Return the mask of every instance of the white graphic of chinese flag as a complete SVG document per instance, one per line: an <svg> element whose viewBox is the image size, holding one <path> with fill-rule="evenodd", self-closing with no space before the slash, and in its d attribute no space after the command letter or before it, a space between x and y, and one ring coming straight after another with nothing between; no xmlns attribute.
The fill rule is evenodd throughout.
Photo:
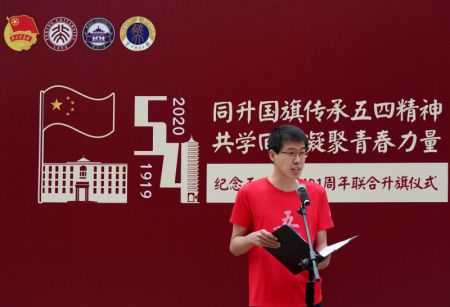
<svg viewBox="0 0 450 307"><path fill-rule="evenodd" d="M87 137L94 138L105 138L113 133L115 129L115 95L114 93L102 98L94 98L83 94L71 88L60 85L54 85L40 92L40 111L39 144L39 159L38 202L41 203L40 195L42 168L44 162L45 132L51 128L68 128Z"/></svg>
<svg viewBox="0 0 450 307"><path fill-rule="evenodd" d="M41 129L43 133L48 129L55 126L64 126L84 135L95 138L102 138L114 133L114 112L115 94L113 93L103 98L95 98L87 96L68 87L57 85L49 88L41 92L40 103Z"/></svg>

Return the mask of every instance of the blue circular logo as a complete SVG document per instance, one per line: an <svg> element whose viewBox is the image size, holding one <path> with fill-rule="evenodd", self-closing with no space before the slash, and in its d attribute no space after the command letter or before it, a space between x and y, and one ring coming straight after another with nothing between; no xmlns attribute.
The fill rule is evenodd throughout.
<svg viewBox="0 0 450 307"><path fill-rule="evenodd" d="M144 17L133 17L126 20L122 25L120 31L120 38L124 46L130 50L135 51L142 51L148 49L153 43L155 39L156 35L155 27L151 21Z"/></svg>

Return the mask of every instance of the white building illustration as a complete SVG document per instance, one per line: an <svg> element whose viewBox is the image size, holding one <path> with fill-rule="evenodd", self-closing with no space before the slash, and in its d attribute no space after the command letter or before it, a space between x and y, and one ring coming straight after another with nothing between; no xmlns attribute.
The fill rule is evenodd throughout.
<svg viewBox="0 0 450 307"><path fill-rule="evenodd" d="M40 185L41 202L46 203L81 202L116 203L127 203L127 164L121 163L112 163L92 162L84 157L75 162L57 163L43 163L41 172Z"/></svg>

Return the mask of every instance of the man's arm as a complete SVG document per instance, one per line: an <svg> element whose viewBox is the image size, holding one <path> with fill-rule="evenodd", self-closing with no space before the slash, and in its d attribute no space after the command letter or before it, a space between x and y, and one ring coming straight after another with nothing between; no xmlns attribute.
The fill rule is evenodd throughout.
<svg viewBox="0 0 450 307"><path fill-rule="evenodd" d="M281 245L278 241L276 237L269 232L263 229L254 232L248 233L248 229L242 226L235 224L233 224L232 234L229 247L230 251L233 255L238 256L246 253L254 246L277 248Z"/></svg>
<svg viewBox="0 0 450 307"><path fill-rule="evenodd" d="M319 252L326 247L327 247L327 232L326 230L322 230L316 233L315 244L315 249ZM320 263L318 265L318 269L323 269L327 267L330 263L331 255L329 255Z"/></svg>

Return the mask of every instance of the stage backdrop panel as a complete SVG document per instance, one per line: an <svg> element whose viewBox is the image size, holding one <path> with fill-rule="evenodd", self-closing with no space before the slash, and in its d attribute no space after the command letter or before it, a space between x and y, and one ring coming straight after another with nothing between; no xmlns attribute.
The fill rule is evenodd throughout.
<svg viewBox="0 0 450 307"><path fill-rule="evenodd" d="M450 252L448 191L449 51L448 1L288 1L155 1L134 3L78 1L73 3L37 0L1 2L4 36L0 44L2 83L1 91L2 191L0 195L0 306L84 307L89 306L246 306L248 301L247 257L234 257L227 251L232 228L228 221L236 193L244 184L269 175L272 168L266 149L269 132L280 124L299 125L309 137L310 146L302 178L319 183L327 190L335 226L328 234L331 243L357 234L359 238L333 256L330 267L322 272L326 306L450 306L448 294L450 266L446 256Z"/></svg>

